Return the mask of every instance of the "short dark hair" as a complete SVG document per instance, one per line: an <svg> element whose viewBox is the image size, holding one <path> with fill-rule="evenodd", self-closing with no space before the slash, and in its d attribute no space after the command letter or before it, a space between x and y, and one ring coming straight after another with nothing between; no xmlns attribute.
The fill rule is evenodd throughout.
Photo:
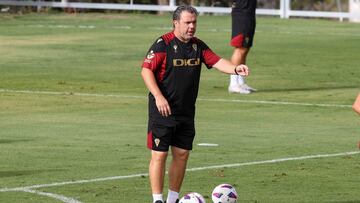
<svg viewBox="0 0 360 203"><path fill-rule="evenodd" d="M182 5L177 7L173 14L173 20L180 20L180 16L183 11L186 11L192 14L198 15L198 11L193 7L189 5Z"/></svg>

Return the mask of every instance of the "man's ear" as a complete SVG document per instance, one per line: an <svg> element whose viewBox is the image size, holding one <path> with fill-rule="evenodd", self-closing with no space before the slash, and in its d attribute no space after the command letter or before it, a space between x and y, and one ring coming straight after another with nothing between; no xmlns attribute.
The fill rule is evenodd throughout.
<svg viewBox="0 0 360 203"><path fill-rule="evenodd" d="M178 24L179 22L177 20L173 20L173 24L174 26Z"/></svg>

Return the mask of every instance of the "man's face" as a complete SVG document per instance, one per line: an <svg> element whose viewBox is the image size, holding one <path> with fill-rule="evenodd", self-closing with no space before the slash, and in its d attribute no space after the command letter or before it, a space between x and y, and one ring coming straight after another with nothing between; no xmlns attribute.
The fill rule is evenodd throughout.
<svg viewBox="0 0 360 203"><path fill-rule="evenodd" d="M194 37L196 30L196 24L197 18L196 14L190 13L187 11L183 11L180 16L180 18L179 20L175 20L173 21L175 29L174 30L175 34L180 40L184 42L188 42L192 37Z"/></svg>

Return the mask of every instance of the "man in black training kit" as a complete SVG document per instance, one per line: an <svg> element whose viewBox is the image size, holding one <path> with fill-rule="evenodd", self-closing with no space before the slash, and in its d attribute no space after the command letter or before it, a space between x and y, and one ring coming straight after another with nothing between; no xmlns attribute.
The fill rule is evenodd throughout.
<svg viewBox="0 0 360 203"><path fill-rule="evenodd" d="M214 67L220 71L229 74L233 74L245 76L249 74L248 67L244 65L234 65L230 61L223 59L218 56L202 41L194 36L196 31L197 17L198 14L195 8L188 6L180 6L173 12L173 31L163 35L156 40L149 50L147 55L143 61L141 74L146 85L149 90L149 116L147 142L147 146L151 151L151 158L149 168L149 176L153 199L153 203L163 203L163 199L162 195L163 191L166 163L169 147L171 150L172 160L168 170L169 182L169 189L166 203L173 203L178 202L180 190L184 176L187 162L195 134L194 120L195 110L195 104L198 92L199 82L202 62L206 65L208 69Z"/></svg>
<svg viewBox="0 0 360 203"><path fill-rule="evenodd" d="M256 20L256 14L257 0L233 0L232 9L232 36L230 44L234 47L233 53L231 58L231 62L236 65L242 64L246 64L246 59L249 52L253 44L253 39L255 34ZM229 93L249 94L257 90L245 84L245 80L242 76L236 75L230 75L230 83L228 89Z"/></svg>

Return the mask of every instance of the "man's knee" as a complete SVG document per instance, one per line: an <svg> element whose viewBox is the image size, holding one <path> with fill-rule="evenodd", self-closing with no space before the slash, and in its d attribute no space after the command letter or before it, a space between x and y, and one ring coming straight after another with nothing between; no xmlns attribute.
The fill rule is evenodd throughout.
<svg viewBox="0 0 360 203"><path fill-rule="evenodd" d="M169 153L165 152L152 151L151 161L158 162L165 162L167 157L167 154Z"/></svg>
<svg viewBox="0 0 360 203"><path fill-rule="evenodd" d="M189 156L190 151L188 150L186 150L174 147L172 150L172 155L174 160L183 161L187 161Z"/></svg>
<svg viewBox="0 0 360 203"><path fill-rule="evenodd" d="M250 49L251 48L240 47L238 48L236 48L234 49L234 53L245 56L247 55Z"/></svg>

